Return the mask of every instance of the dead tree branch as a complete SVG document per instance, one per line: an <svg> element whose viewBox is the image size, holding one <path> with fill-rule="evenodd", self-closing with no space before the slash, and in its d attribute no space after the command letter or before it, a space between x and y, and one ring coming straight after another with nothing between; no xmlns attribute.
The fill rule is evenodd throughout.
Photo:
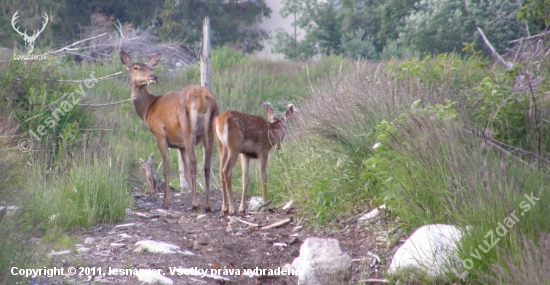
<svg viewBox="0 0 550 285"><path fill-rule="evenodd" d="M74 83L81 84L86 82L84 81L88 81L91 79L75 80L64 80L50 79L46 81L49 81L67 83ZM94 79L94 82L97 82L109 79L117 76L122 74L122 72L118 72L116 73L99 78Z"/></svg>
<svg viewBox="0 0 550 285"><path fill-rule="evenodd" d="M49 52L42 55L44 56L61 52L67 50L67 51L72 49L70 48L73 47L81 43L92 40L93 39L101 37L108 34L109 33L103 33L103 34L82 40L76 42L72 44L55 51Z"/></svg>
<svg viewBox="0 0 550 285"><path fill-rule="evenodd" d="M476 130L470 129L464 126L464 129L482 139L489 145L495 148L505 154L511 156L519 162L528 166L528 167L533 168L529 163L521 159L515 155L510 152L511 151L517 153L521 155L526 155L531 157L539 161L541 161L547 164L550 164L550 160L542 156L542 152L540 155L532 152L508 145L487 136L483 133Z"/></svg>
<svg viewBox="0 0 550 285"><path fill-rule="evenodd" d="M90 108L102 107L115 105L130 101L132 100L130 99L126 99L121 101L111 103L99 104L76 104L83 107L92 107Z"/></svg>
<svg viewBox="0 0 550 285"><path fill-rule="evenodd" d="M492 45L488 39L485 35L481 28L477 27L477 29L484 41L493 54L507 69L511 69L513 66L513 64L509 62L506 61L496 50Z"/></svg>

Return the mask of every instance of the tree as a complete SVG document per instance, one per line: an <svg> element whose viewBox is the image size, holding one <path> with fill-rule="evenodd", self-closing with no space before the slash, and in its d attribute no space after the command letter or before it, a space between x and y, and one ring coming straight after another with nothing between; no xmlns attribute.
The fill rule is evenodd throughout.
<svg viewBox="0 0 550 285"><path fill-rule="evenodd" d="M524 26L517 19L517 12L521 8L516 0L491 0L485 1L467 0L463 1L445 0L422 0L416 4L415 9L410 15L405 18L405 25L400 30L398 43L424 54L449 52L462 50L462 43L475 40L479 46L483 46L480 38L477 34L477 26L482 29L496 48L501 51L506 51L509 41L521 37L524 33Z"/></svg>

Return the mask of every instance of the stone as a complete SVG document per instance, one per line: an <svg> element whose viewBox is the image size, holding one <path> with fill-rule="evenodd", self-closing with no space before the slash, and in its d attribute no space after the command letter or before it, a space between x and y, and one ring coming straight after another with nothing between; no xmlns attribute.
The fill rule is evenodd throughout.
<svg viewBox="0 0 550 285"><path fill-rule="evenodd" d="M463 234L459 228L452 225L436 224L421 226L398 248L393 257L388 271L390 274L406 268L420 269L426 272L429 276L434 277L443 276L446 271L461 263L457 253L457 243L461 238Z"/></svg>
<svg viewBox="0 0 550 285"><path fill-rule="evenodd" d="M136 252L150 252L155 253L172 254L177 253L177 252L180 248L180 247L172 244L151 240L141 240L143 241L139 241L134 245L139 246L133 251Z"/></svg>
<svg viewBox="0 0 550 285"><path fill-rule="evenodd" d="M171 254L178 253L191 256L195 254L187 250L183 251L179 251L180 247L172 244L151 240L144 240L138 241L135 245L138 247L133 252L147 252L167 254Z"/></svg>
<svg viewBox="0 0 550 285"><path fill-rule="evenodd" d="M338 240L334 239L318 238L307 238L301 246L299 257L295 259L291 265L286 267L294 270L298 270L298 285L304 285L340 284L346 284L350 282L352 259L347 253L342 250Z"/></svg>
<svg viewBox="0 0 550 285"><path fill-rule="evenodd" d="M167 278L157 271L153 270L139 270L135 275L139 281L141 281L150 284L171 285L175 284L174 283L171 279Z"/></svg>
<svg viewBox="0 0 550 285"><path fill-rule="evenodd" d="M263 204L263 200L261 197L255 196L250 198L248 206L248 211L254 211Z"/></svg>

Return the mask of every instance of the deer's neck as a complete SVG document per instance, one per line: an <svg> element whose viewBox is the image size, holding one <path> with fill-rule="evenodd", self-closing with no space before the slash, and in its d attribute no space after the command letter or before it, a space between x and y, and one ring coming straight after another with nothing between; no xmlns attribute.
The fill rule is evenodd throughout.
<svg viewBox="0 0 550 285"><path fill-rule="evenodd" d="M269 130L269 139L271 143L271 147L272 146L279 144L283 139L285 134L286 127L285 123L281 121L277 121L277 122L270 123Z"/></svg>
<svg viewBox="0 0 550 285"><path fill-rule="evenodd" d="M154 101L156 97L148 92L145 86L136 86L135 84L132 88L132 101L134 105L134 108L138 116L139 116L144 122L146 118L147 112Z"/></svg>

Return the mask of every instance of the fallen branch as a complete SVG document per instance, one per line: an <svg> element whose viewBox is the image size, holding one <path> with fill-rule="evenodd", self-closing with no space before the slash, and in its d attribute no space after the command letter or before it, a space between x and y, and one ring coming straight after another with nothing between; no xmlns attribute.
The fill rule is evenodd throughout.
<svg viewBox="0 0 550 285"><path fill-rule="evenodd" d="M359 280L358 283L378 283L389 284L389 281L386 279L362 279L364 280Z"/></svg>
<svg viewBox="0 0 550 285"><path fill-rule="evenodd" d="M293 217L289 218L273 223L269 225L259 227L260 230L266 230L275 228L280 227L289 223L294 219L291 218Z"/></svg>
<svg viewBox="0 0 550 285"><path fill-rule="evenodd" d="M269 201L263 204L256 209L256 211L259 211L263 208L267 206L273 202L273 200L269 200Z"/></svg>
<svg viewBox="0 0 550 285"><path fill-rule="evenodd" d="M243 223L253 227L258 227L261 225L253 223L240 219L237 217L232 217L236 220Z"/></svg>
<svg viewBox="0 0 550 285"><path fill-rule="evenodd" d="M546 162L544 163L550 164L550 160L546 158L541 155L515 147L505 144L492 138L488 137L484 134L478 131L464 127L464 129L473 134L481 138L491 146L492 146L506 155L511 156L519 162L529 167L529 168L533 168L532 165L509 152L508 150L521 154L530 156L539 161Z"/></svg>
<svg viewBox="0 0 550 285"><path fill-rule="evenodd" d="M55 51L49 52L42 55L43 56L44 56L61 52L61 51L70 50L71 50L70 48L74 46L83 42L87 41L107 35L107 33L103 33L103 34L97 36L82 40L76 42L72 44Z"/></svg>
<svg viewBox="0 0 550 285"><path fill-rule="evenodd" d="M498 60L508 69L511 69L513 66L513 64L505 60L502 57L496 50L489 41L482 30L480 29L482 28L477 27L477 29L479 32L485 43Z"/></svg>
<svg viewBox="0 0 550 285"><path fill-rule="evenodd" d="M514 43L523 41L528 40L534 39L546 36L546 35L550 34L550 31L544 31L546 32L539 33L539 34L526 37L522 37L522 38L510 41L508 42L510 43Z"/></svg>
<svg viewBox="0 0 550 285"><path fill-rule="evenodd" d="M77 80L61 80L53 79L49 79L45 81L49 81L66 83L85 83L85 81L89 82L90 80L91 79ZM122 74L122 72L118 72L116 73L99 78L94 79L95 82L97 82L112 78Z"/></svg>
<svg viewBox="0 0 550 285"><path fill-rule="evenodd" d="M120 101L111 103L99 104L76 104L83 107L91 107L93 108L98 107L102 107L115 105L123 103L129 101L131 101L131 99L127 99Z"/></svg>

